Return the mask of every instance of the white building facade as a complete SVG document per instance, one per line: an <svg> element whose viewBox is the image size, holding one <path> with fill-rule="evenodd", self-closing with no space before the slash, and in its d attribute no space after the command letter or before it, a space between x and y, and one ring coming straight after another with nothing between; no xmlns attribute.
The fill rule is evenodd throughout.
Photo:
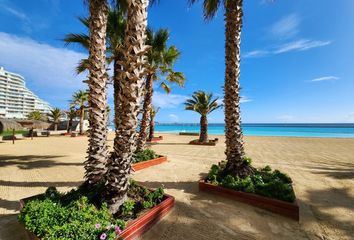
<svg viewBox="0 0 354 240"><path fill-rule="evenodd" d="M21 75L14 73L6 71L3 67L0 67L0 118L11 118L22 119L26 119L29 113L35 111L39 111L44 114L48 113L51 109L50 105L44 101L39 98L25 86L25 80Z"/></svg>

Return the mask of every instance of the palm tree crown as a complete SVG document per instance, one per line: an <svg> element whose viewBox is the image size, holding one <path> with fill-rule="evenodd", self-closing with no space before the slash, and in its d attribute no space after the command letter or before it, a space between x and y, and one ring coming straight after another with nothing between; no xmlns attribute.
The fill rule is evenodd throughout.
<svg viewBox="0 0 354 240"><path fill-rule="evenodd" d="M48 116L52 122L57 123L59 121L63 114L62 110L58 108L55 108L51 110L48 114Z"/></svg>
<svg viewBox="0 0 354 240"><path fill-rule="evenodd" d="M191 99L188 99L185 103L185 109L188 110L194 111L198 113L203 116L207 116L210 113L221 107L222 105L218 103L219 98L213 98L213 94L211 93L207 93L203 91L198 91L193 94Z"/></svg>

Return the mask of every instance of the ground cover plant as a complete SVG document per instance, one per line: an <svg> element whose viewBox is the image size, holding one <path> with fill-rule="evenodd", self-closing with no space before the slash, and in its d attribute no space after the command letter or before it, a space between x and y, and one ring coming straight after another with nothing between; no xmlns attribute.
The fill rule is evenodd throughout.
<svg viewBox="0 0 354 240"><path fill-rule="evenodd" d="M292 182L291 178L287 175L283 173L278 170L272 170L270 166L258 169L254 169L254 173L243 178L223 174L224 169L226 166L226 162L222 161L217 165L212 165L207 177L206 181L211 183L217 185L227 188L250 193L254 193L265 197L272 198L288 202L294 202L295 198L295 194L292 186ZM251 158L244 158L245 164L251 165Z"/></svg>
<svg viewBox="0 0 354 240"><path fill-rule="evenodd" d="M154 207L162 201L164 192L161 187L153 191L138 185L132 181L129 188L127 199L116 214L112 215L109 211L107 204L101 201L103 188L102 186L90 190L83 185L76 189L64 194L59 192L53 187L48 188L43 196L32 200L26 203L19 216L19 220L24 224L26 229L42 239L56 239L67 240L71 239L104 240L117 239L127 225L128 221L136 218L147 209Z"/></svg>
<svg viewBox="0 0 354 240"><path fill-rule="evenodd" d="M154 152L154 151L150 149L146 149L141 151L136 152L133 158L133 163L137 163L150 160L155 159L159 157L159 155Z"/></svg>
<svg viewBox="0 0 354 240"><path fill-rule="evenodd" d="M11 136L13 135L13 131L11 130L7 130L9 131L5 131L1 133L0 132L0 136ZM23 135L29 134L29 130L17 130L16 129L15 134L25 134Z"/></svg>

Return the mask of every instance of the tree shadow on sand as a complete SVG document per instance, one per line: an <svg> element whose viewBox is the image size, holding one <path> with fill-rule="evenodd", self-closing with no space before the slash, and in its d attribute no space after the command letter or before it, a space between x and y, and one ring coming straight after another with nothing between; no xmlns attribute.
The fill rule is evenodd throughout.
<svg viewBox="0 0 354 240"><path fill-rule="evenodd" d="M326 226L326 228L333 229L334 234L338 231L343 232L349 236L354 236L354 223L352 219L349 214L343 216L335 209L340 209L343 211L344 208L346 213L354 213L354 198L351 193L351 189L347 188L329 188L322 190L311 190L307 191L308 196L308 200L303 202L308 205L313 215L320 224ZM343 217L349 218L351 220L343 220ZM332 210L332 212L328 211Z"/></svg>
<svg viewBox="0 0 354 240"><path fill-rule="evenodd" d="M83 163L77 162L62 162L54 160L54 159L62 157L66 157L65 156L55 155L24 155L20 156L6 155L1 155L0 158L0 167L13 166L17 166L18 168L26 170L31 169L48 168L58 166L83 166Z"/></svg>
<svg viewBox="0 0 354 240"><path fill-rule="evenodd" d="M328 177L330 177L336 179L354 179L354 165L351 167L347 168L329 167L317 167L313 169L316 171L312 171L312 173L317 174L325 175Z"/></svg>

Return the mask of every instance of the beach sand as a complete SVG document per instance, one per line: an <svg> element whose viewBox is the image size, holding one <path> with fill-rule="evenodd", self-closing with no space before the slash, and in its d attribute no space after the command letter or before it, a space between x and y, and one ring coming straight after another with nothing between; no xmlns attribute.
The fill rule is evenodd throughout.
<svg viewBox="0 0 354 240"><path fill-rule="evenodd" d="M197 182L202 174L207 173L211 165L224 159L224 136L218 136L220 140L217 146L193 146L186 144L195 137L162 134L165 139L152 147L159 153L167 156L169 162L134 173L134 178L151 187L165 186L166 192L176 197L175 209L157 225L142 237L147 240L172 239L212 240L245 239L354 239L354 139L336 139L269 137L245 137L247 155L251 156L256 167L267 165L288 173L294 181L294 187L300 207L300 219L299 223L276 214L221 197L205 193L199 193ZM41 193L49 186L55 186L64 191L79 185L82 181L84 171L83 166L87 144L87 137L51 137L17 141L14 146L10 142L0 143L0 240L15 240L24 239L24 231L16 219L19 207L18 199ZM112 145L113 134L109 136L109 144Z"/></svg>

